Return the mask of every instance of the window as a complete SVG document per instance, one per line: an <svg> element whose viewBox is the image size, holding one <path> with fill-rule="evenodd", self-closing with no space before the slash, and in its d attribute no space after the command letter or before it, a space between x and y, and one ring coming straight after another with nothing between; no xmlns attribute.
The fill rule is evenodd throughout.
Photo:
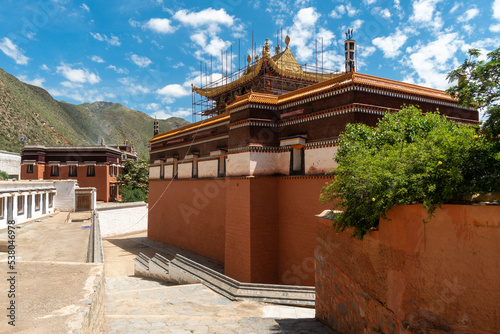
<svg viewBox="0 0 500 334"><path fill-rule="evenodd" d="M225 157L226 156L221 156L219 157L218 166L218 177L225 177L226 172Z"/></svg>
<svg viewBox="0 0 500 334"><path fill-rule="evenodd" d="M192 178L198 178L198 160L193 160L192 165Z"/></svg>
<svg viewBox="0 0 500 334"><path fill-rule="evenodd" d="M160 179L164 179L165 169L165 167L162 163L160 166Z"/></svg>
<svg viewBox="0 0 500 334"><path fill-rule="evenodd" d="M24 203L25 201L24 196L21 195L17 197L17 211L18 215L20 215L24 214Z"/></svg>
<svg viewBox="0 0 500 334"><path fill-rule="evenodd" d="M49 193L49 202L48 204L49 208L52 208L53 206L54 193Z"/></svg>
<svg viewBox="0 0 500 334"><path fill-rule="evenodd" d="M304 174L304 149L302 148L298 149L294 148L292 148L290 154L291 154L290 165L290 175L297 175Z"/></svg>
<svg viewBox="0 0 500 334"><path fill-rule="evenodd" d="M69 177L77 177L77 165L69 165Z"/></svg>
<svg viewBox="0 0 500 334"><path fill-rule="evenodd" d="M113 175L113 166L109 166L109 176L112 177Z"/></svg>
<svg viewBox="0 0 500 334"><path fill-rule="evenodd" d="M94 177L95 175L95 165L88 165L87 168L87 176L90 177Z"/></svg>
<svg viewBox="0 0 500 334"><path fill-rule="evenodd" d="M39 211L40 209L40 194L36 194L35 197L35 211Z"/></svg>
<svg viewBox="0 0 500 334"><path fill-rule="evenodd" d="M33 169L34 169L32 164L28 164L27 166L27 170L25 171L29 174L32 174L33 173Z"/></svg>
<svg viewBox="0 0 500 334"><path fill-rule="evenodd" d="M5 206L4 201L6 200L2 197L1 199L0 197L0 219L3 219L4 217L4 210Z"/></svg>
<svg viewBox="0 0 500 334"><path fill-rule="evenodd" d="M57 165L52 165L51 168L50 176L56 177L59 176L59 166Z"/></svg>
<svg viewBox="0 0 500 334"><path fill-rule="evenodd" d="M114 168L114 175L117 176L118 176L118 169L116 165Z"/></svg>

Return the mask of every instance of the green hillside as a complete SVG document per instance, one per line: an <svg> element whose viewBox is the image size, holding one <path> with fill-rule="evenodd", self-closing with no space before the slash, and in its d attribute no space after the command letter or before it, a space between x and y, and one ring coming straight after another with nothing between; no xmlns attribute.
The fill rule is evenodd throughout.
<svg viewBox="0 0 500 334"><path fill-rule="evenodd" d="M21 82L13 76L0 69L0 150L15 152L21 152L20 138L26 137L29 145L94 145L99 144L102 137L108 145L123 144L124 140L132 141L140 157L147 157L148 153L146 146L149 140L153 135L153 125L154 119L142 112L130 109L120 104L108 102L98 102L75 105L54 100L48 92L41 88ZM180 118L170 118L165 120L160 120L160 132L166 131L190 123Z"/></svg>

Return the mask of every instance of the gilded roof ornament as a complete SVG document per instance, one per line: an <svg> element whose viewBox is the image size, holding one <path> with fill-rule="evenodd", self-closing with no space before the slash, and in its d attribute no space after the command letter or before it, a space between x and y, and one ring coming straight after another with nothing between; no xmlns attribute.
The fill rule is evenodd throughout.
<svg viewBox="0 0 500 334"><path fill-rule="evenodd" d="M270 56L270 51L268 41L269 39L267 38L265 39L266 41L263 47L262 53L262 57Z"/></svg>
<svg viewBox="0 0 500 334"><path fill-rule="evenodd" d="M278 44L275 49L276 50L276 54L277 56L280 52L280 48L279 44Z"/></svg>
<svg viewBox="0 0 500 334"><path fill-rule="evenodd" d="M285 39L286 47L287 49L289 46L290 41L290 37L288 34Z"/></svg>
<svg viewBox="0 0 500 334"><path fill-rule="evenodd" d="M248 66L249 67L250 67L251 61L252 59L250 53L247 58Z"/></svg>

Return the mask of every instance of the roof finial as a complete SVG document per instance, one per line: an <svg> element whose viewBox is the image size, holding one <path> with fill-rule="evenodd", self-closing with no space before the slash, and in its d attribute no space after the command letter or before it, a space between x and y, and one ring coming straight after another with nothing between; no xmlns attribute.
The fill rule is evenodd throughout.
<svg viewBox="0 0 500 334"><path fill-rule="evenodd" d="M290 41L290 37L288 34L285 39L286 48L290 47L289 46Z"/></svg>
<svg viewBox="0 0 500 334"><path fill-rule="evenodd" d="M279 44L278 44L275 49L276 50L276 54L279 54L280 52L280 48Z"/></svg>
<svg viewBox="0 0 500 334"><path fill-rule="evenodd" d="M250 65L252 58L250 54L249 54L247 58L248 66L249 68L250 66Z"/></svg>
<svg viewBox="0 0 500 334"><path fill-rule="evenodd" d="M269 39L267 38L265 39L266 41L263 47L262 53L262 57L270 56L269 46L268 41Z"/></svg>

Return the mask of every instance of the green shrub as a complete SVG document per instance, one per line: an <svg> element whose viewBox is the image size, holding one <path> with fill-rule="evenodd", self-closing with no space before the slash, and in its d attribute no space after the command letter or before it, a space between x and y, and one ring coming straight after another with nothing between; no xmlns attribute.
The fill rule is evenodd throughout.
<svg viewBox="0 0 500 334"><path fill-rule="evenodd" d="M138 188L135 188L135 189L130 186L121 186L120 188L121 202L142 202L142 201L146 202L148 201L148 197L146 193L142 190Z"/></svg>
<svg viewBox="0 0 500 334"><path fill-rule="evenodd" d="M362 124L349 124L339 140L339 147L335 159L339 166L334 170L335 179L322 189L321 202L337 202L337 207L344 212L336 216L334 227L338 232L350 227L354 228L353 236L360 238L371 228L378 226L379 218L386 218L386 213L392 206L416 203L423 203L431 216L437 207L446 202L457 202L474 192L498 190L500 154L494 152L494 144L482 137L478 136L475 127L447 121L438 112L423 114L416 106L409 106L394 114L388 113L380 120L377 127L372 127Z"/></svg>
<svg viewBox="0 0 500 334"><path fill-rule="evenodd" d="M10 178L8 173L4 171L0 171L0 180L8 180Z"/></svg>

